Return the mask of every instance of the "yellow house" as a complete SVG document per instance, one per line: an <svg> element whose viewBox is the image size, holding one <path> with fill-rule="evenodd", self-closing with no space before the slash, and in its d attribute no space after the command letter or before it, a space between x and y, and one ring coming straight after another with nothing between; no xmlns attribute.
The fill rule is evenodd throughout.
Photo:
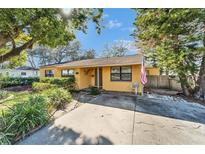
<svg viewBox="0 0 205 154"><path fill-rule="evenodd" d="M139 84L138 92L141 93L140 71L141 61L142 54L136 54L138 55L125 56L121 57L103 58L89 59L63 63L61 64L48 65L40 67L40 78L45 77L69 77L70 75L74 75L76 80L76 88L80 90L87 88L91 86L95 86L104 90L109 91L132 92L134 91L134 85ZM150 67L146 67L147 75L159 75L160 73L159 68Z"/></svg>

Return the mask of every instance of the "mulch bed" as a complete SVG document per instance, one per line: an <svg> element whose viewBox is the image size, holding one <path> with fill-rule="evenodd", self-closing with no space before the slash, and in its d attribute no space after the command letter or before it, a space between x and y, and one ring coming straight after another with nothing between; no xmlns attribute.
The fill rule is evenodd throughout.
<svg viewBox="0 0 205 154"><path fill-rule="evenodd" d="M32 86L31 85L27 85L25 86L18 86L12 87L4 88L4 90L9 91L15 92L28 91L32 91Z"/></svg>
<svg viewBox="0 0 205 154"><path fill-rule="evenodd" d="M205 105L205 101L201 100L191 97L186 96L182 94L182 92L172 90L166 89L147 89L149 88L145 89L145 92L158 94L161 95L166 95L176 97L181 97L185 100L190 101L188 102L198 103L202 105Z"/></svg>

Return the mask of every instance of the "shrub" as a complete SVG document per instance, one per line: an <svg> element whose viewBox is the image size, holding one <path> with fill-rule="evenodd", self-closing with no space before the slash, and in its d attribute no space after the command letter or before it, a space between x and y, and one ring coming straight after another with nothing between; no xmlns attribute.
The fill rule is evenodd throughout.
<svg viewBox="0 0 205 154"><path fill-rule="evenodd" d="M49 119L49 116L48 111L46 107L46 102L44 98L42 96L38 95L34 95L29 97L28 101L24 102L25 103L15 105L12 109L2 114L0 131L3 134L0 142L8 142L6 141L14 142L16 138L23 136L33 129L39 126L47 123Z"/></svg>
<svg viewBox="0 0 205 154"><path fill-rule="evenodd" d="M8 128L9 124L7 124L7 122L6 118L2 117L0 117L0 145L6 145L11 144L11 141L14 135L15 134L12 134L8 132ZM4 113L2 110L2 115L4 115Z"/></svg>
<svg viewBox="0 0 205 154"><path fill-rule="evenodd" d="M58 110L59 109L64 109L66 106L66 104L70 103L72 99L72 98L69 92L66 90L62 88L56 88L54 89L50 89L45 92L46 95L48 99L48 103L49 109L53 109L53 108Z"/></svg>
<svg viewBox="0 0 205 154"><path fill-rule="evenodd" d="M39 81L39 78L35 77L22 78L20 77L4 77L0 79L0 87L3 88L15 86L30 85L32 85L33 82L35 82Z"/></svg>
<svg viewBox="0 0 205 154"><path fill-rule="evenodd" d="M92 95L96 95L100 94L100 92L98 88L96 87L90 87L90 94Z"/></svg>
<svg viewBox="0 0 205 154"><path fill-rule="evenodd" d="M0 100L8 97L8 95L9 95L7 91L4 91L0 90Z"/></svg>
<svg viewBox="0 0 205 154"><path fill-rule="evenodd" d="M32 87L33 90L39 92L37 91L41 91L56 87L54 84L47 83L37 82L33 82Z"/></svg>
<svg viewBox="0 0 205 154"><path fill-rule="evenodd" d="M0 132L0 145L7 145L11 144L10 140L9 139L11 135L12 137L12 134L8 133L6 133Z"/></svg>
<svg viewBox="0 0 205 154"><path fill-rule="evenodd" d="M70 91L76 90L75 89L75 78L73 77L68 77L66 78L43 78L42 77L41 82L46 83L54 84L58 86L59 87L63 87L69 90Z"/></svg>

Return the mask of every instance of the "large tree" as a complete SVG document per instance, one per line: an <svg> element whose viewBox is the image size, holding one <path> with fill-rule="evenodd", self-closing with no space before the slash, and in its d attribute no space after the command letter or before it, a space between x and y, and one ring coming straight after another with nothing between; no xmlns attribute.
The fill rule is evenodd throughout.
<svg viewBox="0 0 205 154"><path fill-rule="evenodd" d="M200 27L201 23L201 9L137 9L137 16L135 24L137 28L135 35L139 45L144 53L150 57L159 67L177 75L179 77L182 88L185 95L190 95L194 93L195 83L189 81L196 81L196 79L199 69L200 58L202 54L203 48L199 48L200 41L202 40L203 34Z"/></svg>
<svg viewBox="0 0 205 154"><path fill-rule="evenodd" d="M108 44L108 43L104 45L103 51L103 55L101 56L106 57L117 57L126 55L129 50L131 45L130 42L122 40L116 40L118 41L114 41L113 43Z"/></svg>
<svg viewBox="0 0 205 154"><path fill-rule="evenodd" d="M79 59L81 60L88 59L92 59L96 57L96 53L94 49L85 49L87 50L83 50L81 51Z"/></svg>
<svg viewBox="0 0 205 154"><path fill-rule="evenodd" d="M87 21L92 20L96 25L97 32L100 32L100 27L99 22L101 19L103 9L72 9L71 13L67 15L64 13L62 9L44 9L38 8L36 9L0 9L0 49L8 49L4 51L6 52L0 54L0 63L7 61L12 57L17 56L24 50L32 47L35 43L46 46L55 47L59 45L66 45L68 41L74 40L75 36L75 30L81 30L86 33L87 25Z"/></svg>
<svg viewBox="0 0 205 154"><path fill-rule="evenodd" d="M55 48L53 48L42 46L37 46L32 49L27 51L28 57L28 61L32 67L36 68L37 67L40 65L55 64L53 63L58 64L67 61L73 61L77 60L90 59L95 58L95 56L96 54L94 49L81 49L81 46L79 41L75 40L74 41L68 42L67 45L63 46L59 46Z"/></svg>

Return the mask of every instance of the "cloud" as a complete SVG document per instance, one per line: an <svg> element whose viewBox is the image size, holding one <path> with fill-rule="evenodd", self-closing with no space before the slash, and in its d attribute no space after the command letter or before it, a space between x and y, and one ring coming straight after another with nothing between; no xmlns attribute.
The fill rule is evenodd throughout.
<svg viewBox="0 0 205 154"><path fill-rule="evenodd" d="M122 22L121 24L118 20L109 20L107 26L109 29L121 27L122 26Z"/></svg>
<svg viewBox="0 0 205 154"><path fill-rule="evenodd" d="M103 18L106 19L104 18L109 18L109 14L103 14Z"/></svg>

